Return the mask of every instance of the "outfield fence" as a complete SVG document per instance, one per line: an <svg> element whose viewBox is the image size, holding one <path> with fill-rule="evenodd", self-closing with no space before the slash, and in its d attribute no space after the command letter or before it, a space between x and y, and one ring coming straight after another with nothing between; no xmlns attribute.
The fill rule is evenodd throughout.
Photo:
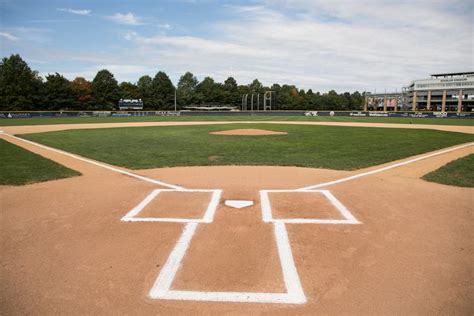
<svg viewBox="0 0 474 316"><path fill-rule="evenodd" d="M32 118L75 117L145 117L159 116L163 117L184 116L283 116L332 117L396 117L419 118L453 118L474 119L474 113L470 112L418 112L404 111L392 112L370 111L365 112L363 111L9 111L0 111L0 119L27 118Z"/></svg>

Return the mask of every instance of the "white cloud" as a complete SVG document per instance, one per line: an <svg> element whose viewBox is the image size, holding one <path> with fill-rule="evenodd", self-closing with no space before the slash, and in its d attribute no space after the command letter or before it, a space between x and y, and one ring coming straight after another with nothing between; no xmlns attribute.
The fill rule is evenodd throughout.
<svg viewBox="0 0 474 316"><path fill-rule="evenodd" d="M66 19L68 20L62 19L64 20L58 19L46 19L42 20L29 20L28 23L63 23L76 22L81 21L78 19Z"/></svg>
<svg viewBox="0 0 474 316"><path fill-rule="evenodd" d="M140 37L134 31L126 34L125 38L128 40L133 40L137 43L146 45L150 44L160 46L164 46L179 50L190 50L199 53L219 55L225 56L234 55L252 57L269 57L273 52L251 47L243 45L235 44L231 42L211 40L197 37L187 36L169 36L161 35L150 37Z"/></svg>
<svg viewBox="0 0 474 316"><path fill-rule="evenodd" d="M19 38L7 32L0 32L0 37L6 38L7 39L11 41L17 41Z"/></svg>
<svg viewBox="0 0 474 316"><path fill-rule="evenodd" d="M21 27L7 27L0 30L0 36L7 39L11 41L11 45L18 47L18 45L26 45L30 46L39 45L50 42L52 33L51 29L45 28Z"/></svg>
<svg viewBox="0 0 474 316"><path fill-rule="evenodd" d="M160 28L166 29L170 29L171 27L171 25L167 23L162 23L164 24L158 24L157 26Z"/></svg>
<svg viewBox="0 0 474 316"><path fill-rule="evenodd" d="M129 12L124 14L120 13L116 13L112 15L107 17L108 19L113 21L119 24L130 25L139 25L143 24L140 18Z"/></svg>
<svg viewBox="0 0 474 316"><path fill-rule="evenodd" d="M91 10L87 9L79 9L63 8L59 8L56 10L73 14L86 16L91 14Z"/></svg>
<svg viewBox="0 0 474 316"><path fill-rule="evenodd" d="M265 9L265 7L261 5L224 5L224 7L228 8L237 13L240 13L260 11Z"/></svg>
<svg viewBox="0 0 474 316"><path fill-rule="evenodd" d="M132 40L137 37L138 37L138 34L137 33L132 31L133 32L129 32L125 33L124 38L124 39L128 40Z"/></svg>

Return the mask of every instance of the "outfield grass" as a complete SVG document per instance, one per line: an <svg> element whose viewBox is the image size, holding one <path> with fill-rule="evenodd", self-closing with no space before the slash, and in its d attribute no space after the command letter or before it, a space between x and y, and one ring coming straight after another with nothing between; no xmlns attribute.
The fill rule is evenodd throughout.
<svg viewBox="0 0 474 316"><path fill-rule="evenodd" d="M427 181L434 182L449 185L465 187L474 187L474 153L465 157L456 160L451 162L435 171L429 173L422 178Z"/></svg>
<svg viewBox="0 0 474 316"><path fill-rule="evenodd" d="M411 124L457 125L462 126L474 126L474 119L418 118L377 117L307 117L302 115L300 116L191 116L169 117L159 117L155 116L145 117L94 117L82 118L78 117L48 118L4 119L0 120L0 126L35 125L64 124L99 123L145 122L187 121L302 121L325 122L349 122Z"/></svg>
<svg viewBox="0 0 474 316"><path fill-rule="evenodd" d="M209 135L211 131L235 129L243 127L230 124L224 125L150 127L140 127L62 131L34 134L20 135L27 139L115 165L135 169L178 166L231 165L269 165L315 167L346 170L353 170L383 163L469 141L474 141L474 135L429 130L366 128L319 126L263 124L249 124L244 127L281 131L287 131L289 135L257 136L235 136Z"/></svg>
<svg viewBox="0 0 474 316"><path fill-rule="evenodd" d="M19 185L45 181L64 178L80 175L81 174L31 152L10 143L0 138L0 145L1 159L2 163L0 167L0 185Z"/></svg>

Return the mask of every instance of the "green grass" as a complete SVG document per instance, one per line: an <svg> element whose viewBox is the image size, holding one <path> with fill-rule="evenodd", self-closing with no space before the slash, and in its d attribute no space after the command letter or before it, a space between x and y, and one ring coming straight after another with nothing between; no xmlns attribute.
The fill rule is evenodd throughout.
<svg viewBox="0 0 474 316"><path fill-rule="evenodd" d="M0 167L0 185L20 185L70 177L79 175L81 174L31 152L10 143L0 138L0 150L2 163Z"/></svg>
<svg viewBox="0 0 474 316"><path fill-rule="evenodd" d="M474 126L474 119L459 119L425 118L407 118L385 117L306 117L302 115L300 116L192 116L170 117L97 117L81 118L77 117L63 118L37 118L15 119L4 119L0 120L0 126L31 125L68 124L95 123L110 123L133 122L155 122L178 121L302 121L325 122L356 122L408 124L424 124L447 125Z"/></svg>
<svg viewBox="0 0 474 316"><path fill-rule="evenodd" d="M464 187L474 187L474 153L467 156L456 160L449 163L435 171L432 172L422 177L425 180L442 184Z"/></svg>
<svg viewBox="0 0 474 316"><path fill-rule="evenodd" d="M257 136L237 136L209 135L213 131L243 128L240 124L223 125L151 127L139 127L81 130L74 130L22 135L21 137L54 147L115 165L135 169L177 166L232 165L269 165L315 167L346 170L353 170L383 163L461 143L474 140L474 135L429 130L367 128L266 124L249 124L244 128L256 128L279 131L287 131L289 135Z"/></svg>

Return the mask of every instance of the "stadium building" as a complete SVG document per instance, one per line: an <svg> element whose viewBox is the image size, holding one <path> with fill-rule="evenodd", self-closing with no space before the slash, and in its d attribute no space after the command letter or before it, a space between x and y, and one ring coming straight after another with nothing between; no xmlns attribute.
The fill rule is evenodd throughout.
<svg viewBox="0 0 474 316"><path fill-rule="evenodd" d="M452 73L432 74L431 78L412 81L408 86L402 88L402 92L388 93L367 93L365 103L364 110L396 111L399 110L424 111L438 111L445 112L449 111L466 112L474 112L474 72L460 72L458 73Z"/></svg>
<svg viewBox="0 0 474 316"><path fill-rule="evenodd" d="M430 79L413 80L409 86L403 88L403 93L407 95L407 100L413 111L455 111L459 112L464 111L471 112L474 108L474 72L461 72L459 73L452 73L432 74Z"/></svg>

